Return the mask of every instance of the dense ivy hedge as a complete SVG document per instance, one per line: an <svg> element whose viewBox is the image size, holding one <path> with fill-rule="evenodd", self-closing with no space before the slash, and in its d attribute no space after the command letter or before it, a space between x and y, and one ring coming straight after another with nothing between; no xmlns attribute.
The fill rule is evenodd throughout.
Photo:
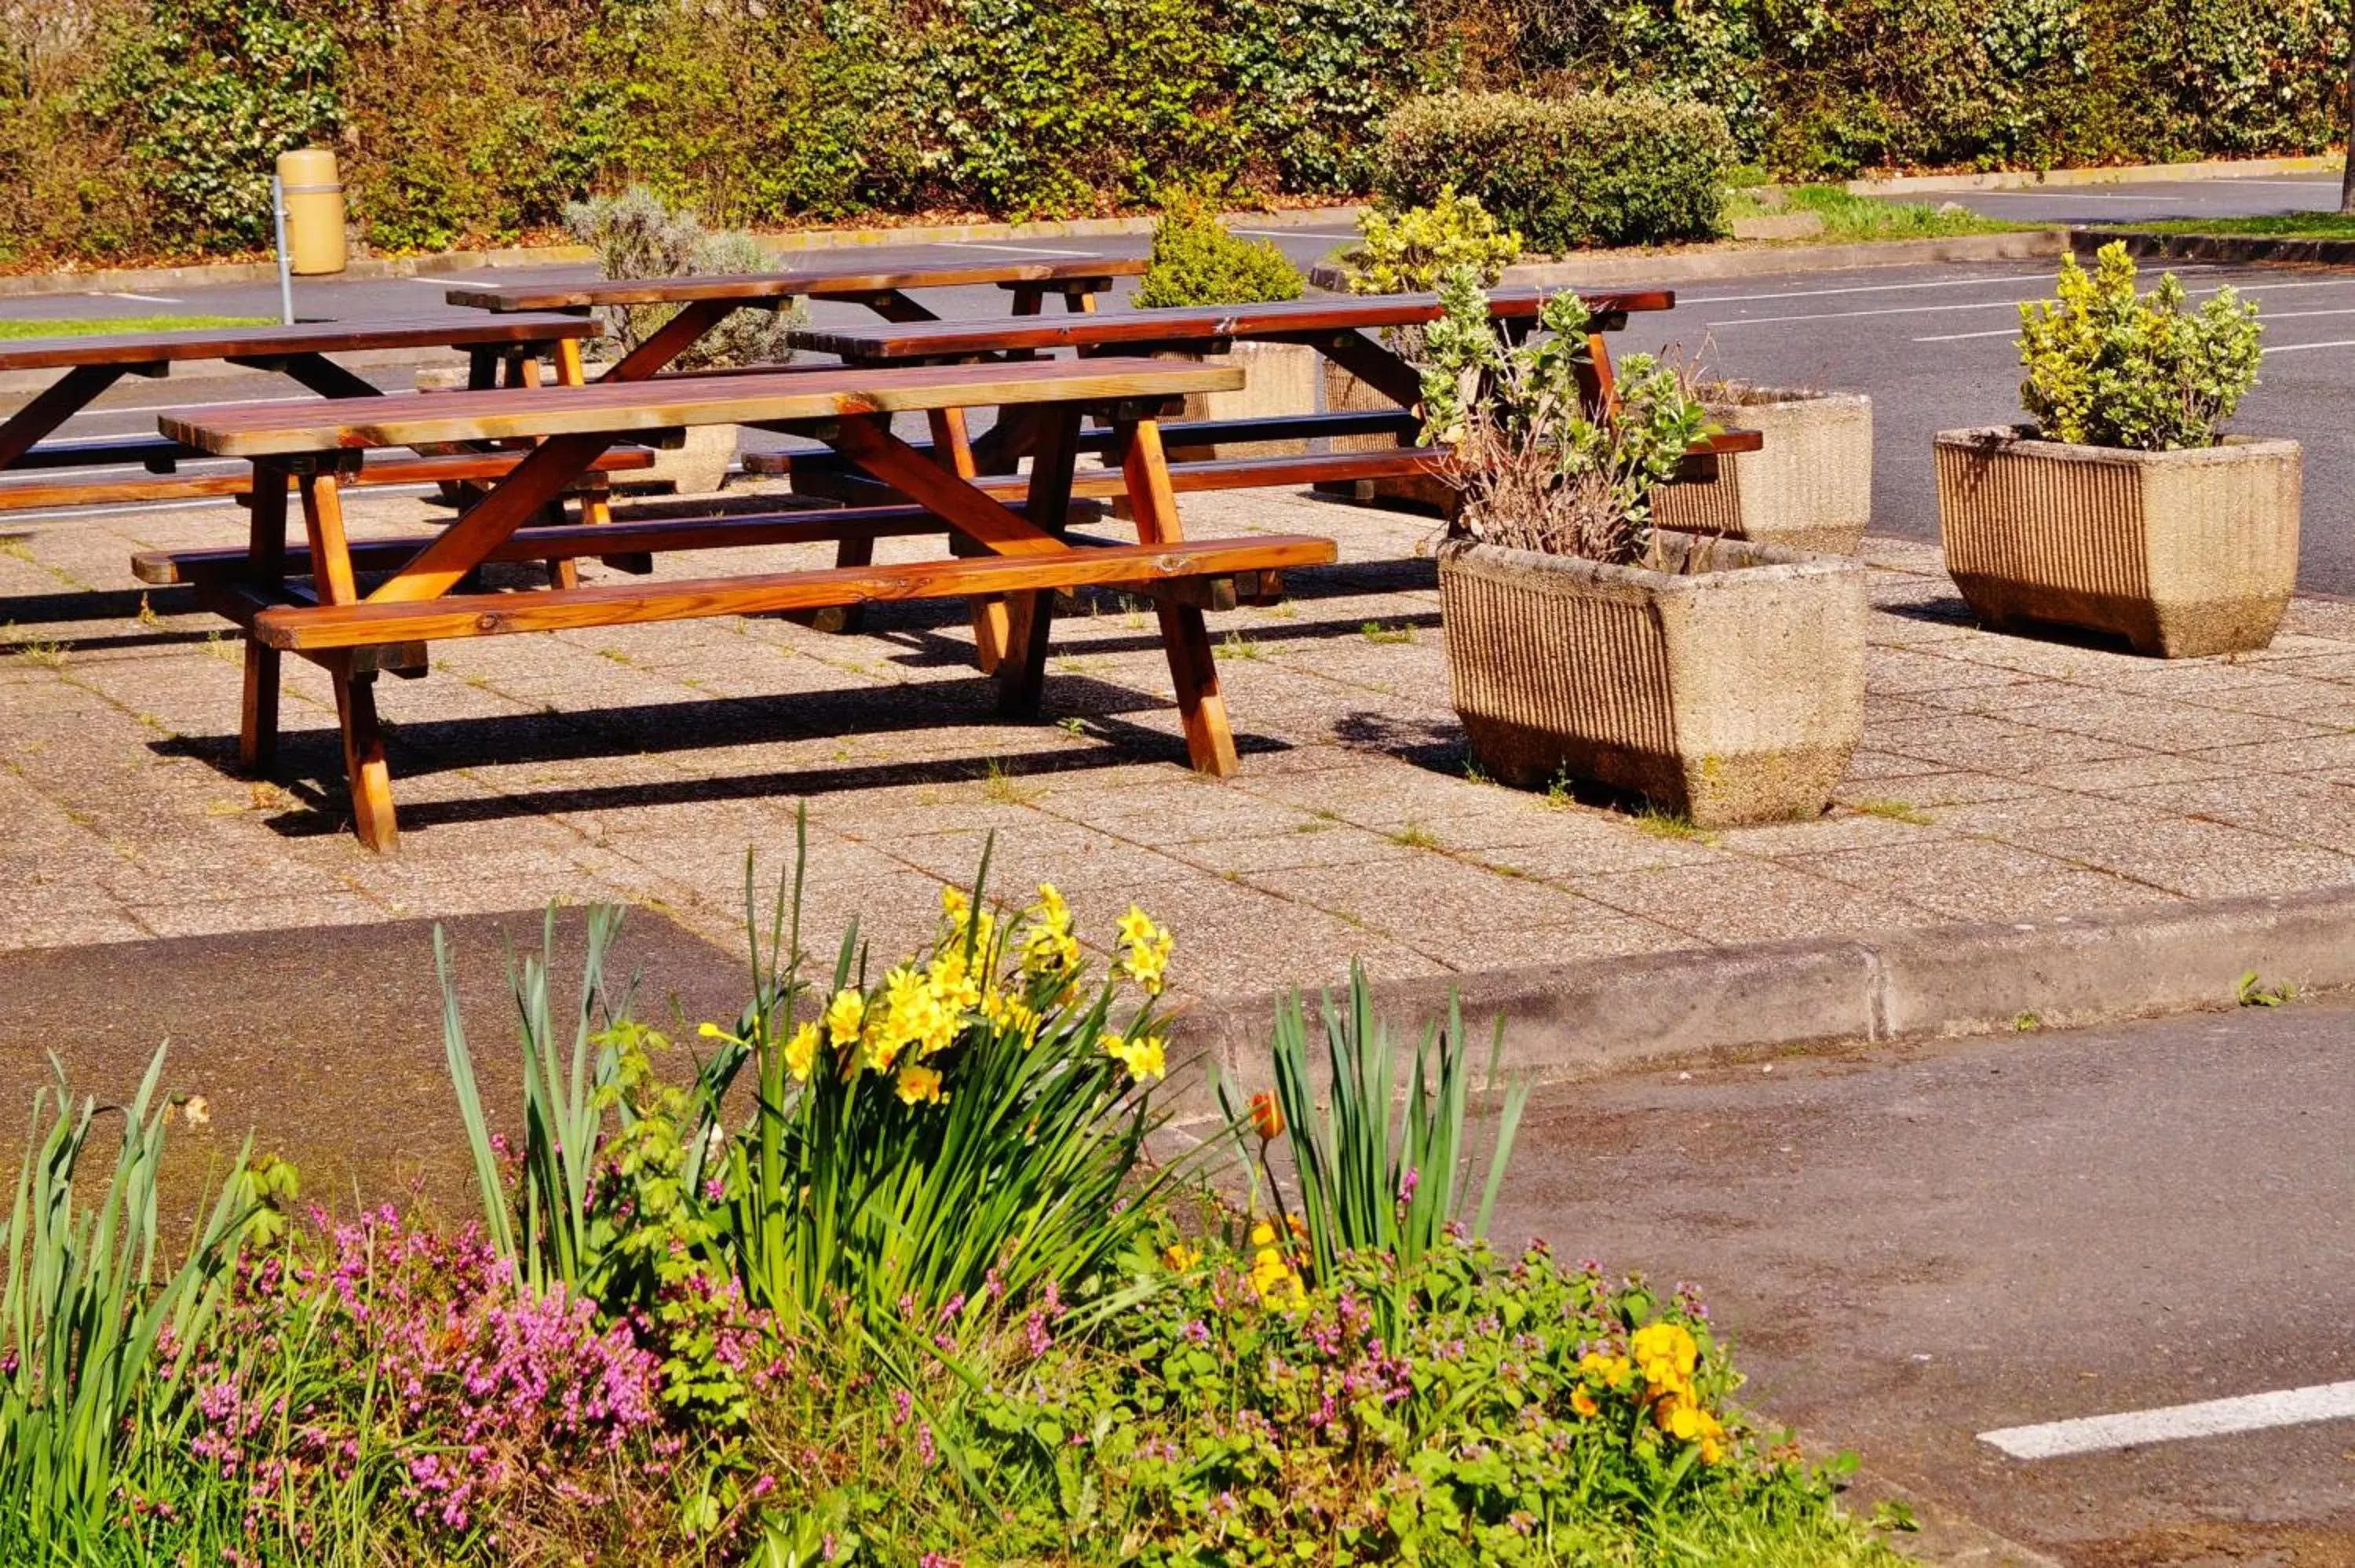
<svg viewBox="0 0 2355 1568"><path fill-rule="evenodd" d="M1373 185L1386 113L1407 96L1455 89L1634 91L1721 111L1741 157L1819 177L1872 167L2045 164L2317 149L2336 139L2349 0L48 0L0 5L0 260L218 253L261 245L269 154L315 139L339 147L367 240L392 250L501 240L552 227L565 200L636 179L726 225L757 227L886 213L984 210L1012 216L1109 211L1155 203L1178 185L1235 193L1359 194Z"/></svg>

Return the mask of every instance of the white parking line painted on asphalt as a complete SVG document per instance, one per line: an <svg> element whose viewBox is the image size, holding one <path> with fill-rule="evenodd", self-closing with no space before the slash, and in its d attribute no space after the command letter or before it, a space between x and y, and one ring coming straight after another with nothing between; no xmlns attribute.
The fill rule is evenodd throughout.
<svg viewBox="0 0 2355 1568"><path fill-rule="evenodd" d="M1986 286L2019 282L2039 282L2046 280L2048 273L1998 275L1992 277L1786 291L1723 296L1678 294L1680 306L1761 302L1785 299Z"/></svg>
<svg viewBox="0 0 2355 1568"><path fill-rule="evenodd" d="M2261 314L2261 321L2266 323L2306 318L2355 315L2355 306L2320 310L2267 313ZM1920 336L1910 340L1918 344L1957 342L1977 339L2014 335L2014 329L2007 328L1995 331ZM2327 346L2322 344L2282 345L2286 347Z"/></svg>
<svg viewBox="0 0 2355 1568"><path fill-rule="evenodd" d="M2262 356L2324 349L2355 347L2355 340L2335 340L2327 342L2277 345L2264 348L2261 351Z"/></svg>
<svg viewBox="0 0 2355 1568"><path fill-rule="evenodd" d="M1017 254L1067 258L1092 258L1096 253L1077 250L950 240L937 242L946 247L979 249Z"/></svg>
<svg viewBox="0 0 2355 1568"><path fill-rule="evenodd" d="M1978 1438L2018 1459L2044 1459L2172 1441L2231 1435L2288 1425L2355 1418L2355 1381L1987 1432Z"/></svg>
<svg viewBox="0 0 2355 1568"><path fill-rule="evenodd" d="M140 302L176 304L185 302L181 298L174 297L147 295L139 293L118 291L93 291L89 297L117 299Z"/></svg>
<svg viewBox="0 0 2355 1568"><path fill-rule="evenodd" d="M1254 228L1233 228L1229 231L1235 235L1279 239L1297 238L1331 238L1354 237L1357 232L1354 228L1328 229L1305 227L1280 229Z"/></svg>

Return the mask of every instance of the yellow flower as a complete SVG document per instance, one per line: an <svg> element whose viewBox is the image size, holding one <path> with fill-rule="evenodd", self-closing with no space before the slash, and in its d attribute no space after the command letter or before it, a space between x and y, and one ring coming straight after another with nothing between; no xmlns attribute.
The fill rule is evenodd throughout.
<svg viewBox="0 0 2355 1568"><path fill-rule="evenodd" d="M1166 1076L1167 1067L1164 1044L1158 1036L1149 1036L1142 1040L1132 1042L1123 1059L1134 1082L1158 1081Z"/></svg>
<svg viewBox="0 0 2355 1568"><path fill-rule="evenodd" d="M838 1049L848 1048L859 1040L865 1013L865 999L856 989L845 988L833 998L826 1010L825 1020L831 1044Z"/></svg>
<svg viewBox="0 0 2355 1568"><path fill-rule="evenodd" d="M1263 1301L1273 1304L1284 1301L1298 1302L1305 1298L1300 1277L1273 1246L1263 1246L1258 1251L1248 1277L1251 1286Z"/></svg>
<svg viewBox="0 0 2355 1568"><path fill-rule="evenodd" d="M1662 1429L1681 1441L1693 1441L1700 1436L1701 1428L1699 1412L1689 1402L1671 1397L1658 1407L1658 1423Z"/></svg>
<svg viewBox="0 0 2355 1568"><path fill-rule="evenodd" d="M796 1080L806 1081L812 1071L821 1034L815 1022L804 1022L789 1039L785 1048L785 1063Z"/></svg>
<svg viewBox="0 0 2355 1568"><path fill-rule="evenodd" d="M942 1076L938 1071L911 1063L900 1070L896 1079L896 1093L903 1105L912 1106L920 1102L941 1104L945 1097L942 1090Z"/></svg>
<svg viewBox="0 0 2355 1568"><path fill-rule="evenodd" d="M1272 1246L1277 1238L1274 1226L1266 1220L1255 1222L1251 1230L1250 1236L1252 1244L1259 1248Z"/></svg>
<svg viewBox="0 0 2355 1568"><path fill-rule="evenodd" d="M1120 939L1129 945L1149 945L1156 936L1156 928L1153 920L1133 903L1130 909L1120 920L1118 926Z"/></svg>
<svg viewBox="0 0 2355 1568"><path fill-rule="evenodd" d="M1571 1402L1574 1413L1582 1418L1592 1419L1599 1414L1600 1407L1597 1402L1582 1388L1572 1392Z"/></svg>
<svg viewBox="0 0 2355 1568"><path fill-rule="evenodd" d="M954 885L945 885L942 892L942 904L946 923L961 930L968 922L971 911L971 901L964 893Z"/></svg>
<svg viewBox="0 0 2355 1568"><path fill-rule="evenodd" d="M1202 1255L1199 1249L1189 1247L1180 1243L1174 1244L1164 1252L1163 1258L1166 1266L1173 1272L1183 1273L1190 1270L1199 1264Z"/></svg>

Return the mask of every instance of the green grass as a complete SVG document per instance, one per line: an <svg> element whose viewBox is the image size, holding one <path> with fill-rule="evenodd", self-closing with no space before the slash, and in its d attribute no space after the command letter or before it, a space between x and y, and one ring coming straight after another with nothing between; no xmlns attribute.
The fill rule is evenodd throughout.
<svg viewBox="0 0 2355 1568"><path fill-rule="evenodd" d="M0 319L0 339L19 339L72 335L141 334L166 331L278 324L271 318L203 315L154 315L150 316L63 319Z"/></svg>
<svg viewBox="0 0 2355 1568"><path fill-rule="evenodd" d="M2327 210L2257 217L2161 220L2117 226L2137 231L2183 234L2294 238L2327 239L2355 239L2355 217Z"/></svg>
<svg viewBox="0 0 2355 1568"><path fill-rule="evenodd" d="M1769 207L1746 190L1729 191L1725 212L1727 218L1769 215L1774 212L1814 214L1823 221L1823 232L1811 242L1827 243L1880 239L1924 238L2011 231L2023 227L1961 210L1943 212L1934 204L1893 202L1854 195L1837 184L1785 187L1780 209Z"/></svg>

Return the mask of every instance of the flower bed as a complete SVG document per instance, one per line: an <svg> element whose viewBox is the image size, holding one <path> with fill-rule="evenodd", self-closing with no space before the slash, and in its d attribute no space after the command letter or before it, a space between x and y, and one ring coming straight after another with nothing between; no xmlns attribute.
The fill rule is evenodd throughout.
<svg viewBox="0 0 2355 1568"><path fill-rule="evenodd" d="M879 1563L1843 1563L1886 1560L1788 1446L1753 1432L1727 1403L1739 1380L1699 1300L1528 1250L1499 1257L1482 1236L1524 1090L1505 1090L1488 1185L1470 1213L1468 1115L1480 1098L1460 1017L1427 1039L1395 1123L1388 1048L1364 987L1325 1023L1333 1086L1309 1097L1304 1011L1280 1013L1273 1089L1231 1120L1238 1163L1223 1140L1173 1166L1146 1157L1169 1047L1156 1008L1177 941L1133 906L1092 966L1070 906L1045 887L1018 913L950 891L935 942L875 974L854 930L821 978L804 957L790 900L755 925L756 993L740 1019L701 1030L709 1055L678 1083L677 1051L602 984L616 911L594 912L577 1009L539 959L516 976L527 1107L518 1137L485 1126L455 1007L446 1016L453 1074L483 1181L483 1219L448 1230L379 1207L346 1219L299 1204L290 1168L248 1158L170 1270L145 1266L160 1229L153 1179L173 1112L157 1062L127 1114L112 1181L72 1180L90 1151L91 1117L59 1085L0 1237L0 1562Z"/></svg>

